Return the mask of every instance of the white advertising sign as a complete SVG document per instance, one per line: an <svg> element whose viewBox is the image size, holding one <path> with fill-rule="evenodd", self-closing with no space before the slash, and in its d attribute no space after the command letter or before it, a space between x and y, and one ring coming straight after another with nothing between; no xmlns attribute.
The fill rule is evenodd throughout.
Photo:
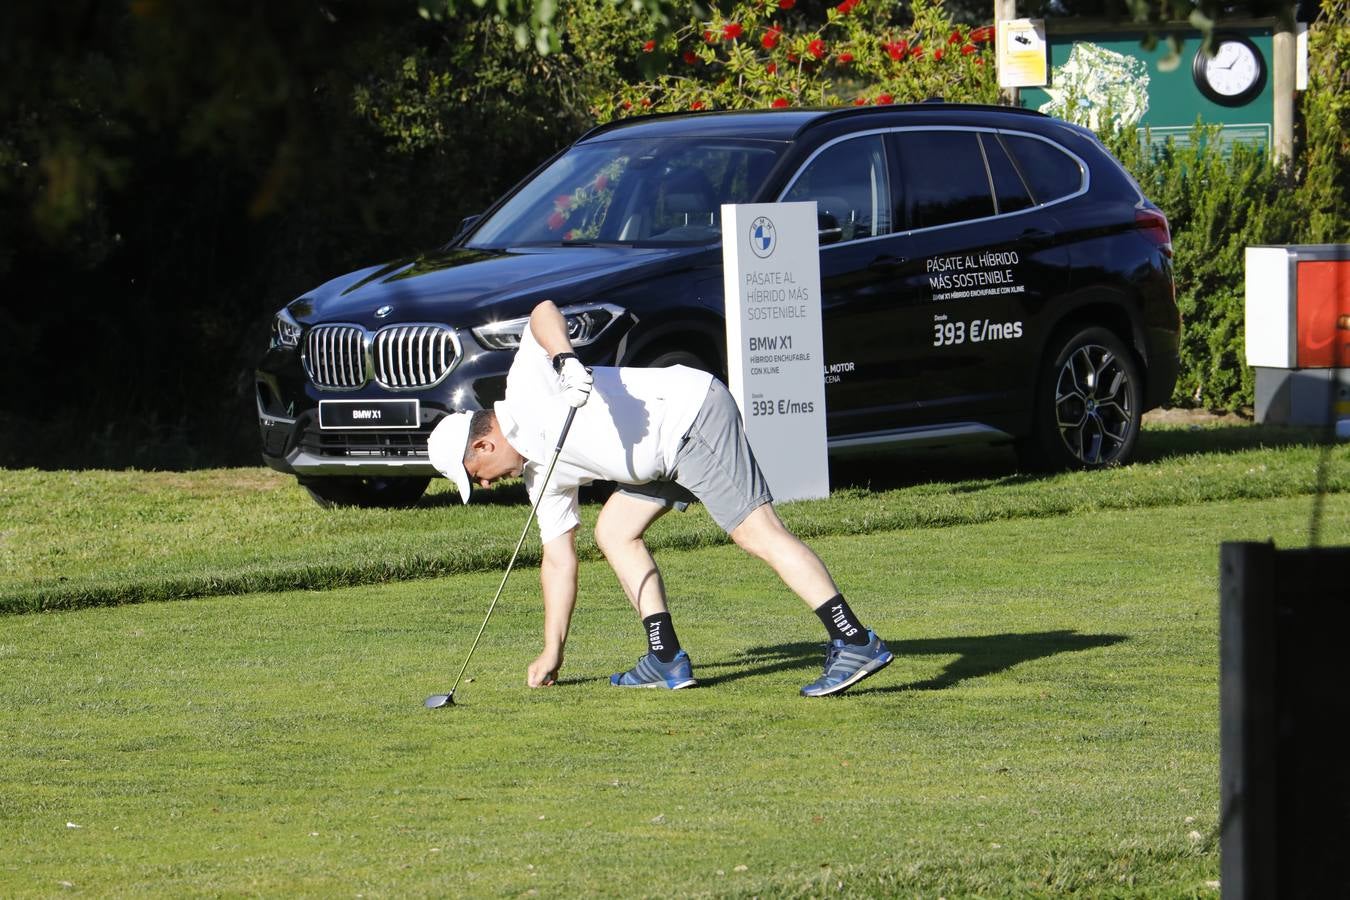
<svg viewBox="0 0 1350 900"><path fill-rule="evenodd" d="M724 276L729 387L741 410L747 436L776 501L829 497L818 232L816 202L722 205Z"/></svg>
<svg viewBox="0 0 1350 900"><path fill-rule="evenodd" d="M1047 84L1047 47L1044 19L1012 19L1000 21L996 32L997 50L997 69L1000 88L1043 86Z"/></svg>

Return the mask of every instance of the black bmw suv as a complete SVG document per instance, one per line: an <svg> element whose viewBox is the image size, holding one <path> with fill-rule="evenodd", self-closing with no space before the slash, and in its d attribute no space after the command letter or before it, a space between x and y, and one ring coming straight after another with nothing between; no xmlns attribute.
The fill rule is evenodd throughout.
<svg viewBox="0 0 1350 900"><path fill-rule="evenodd" d="M1167 220L1090 131L1034 112L1002 107L924 103L906 106L668 115L626 120L595 128L543 165L435 252L342 275L290 302L274 318L269 348L256 369L257 404L265 462L298 478L322 504L398 505L416 501L435 473L427 458L427 435L446 411L482 408L503 397L506 370L531 308L545 298L562 307L579 354L590 364L654 366L684 363L722 374L725 368L720 206L729 203L815 201L818 211L828 433L831 453L898 445L1012 441L1033 465L1094 468L1129 459L1145 412L1170 396L1178 370L1179 327Z"/></svg>

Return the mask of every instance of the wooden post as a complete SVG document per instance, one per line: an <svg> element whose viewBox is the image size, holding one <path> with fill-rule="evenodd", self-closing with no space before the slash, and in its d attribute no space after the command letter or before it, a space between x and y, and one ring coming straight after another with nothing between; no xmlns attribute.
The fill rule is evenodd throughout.
<svg viewBox="0 0 1350 900"><path fill-rule="evenodd" d="M1016 0L994 0L993 15L996 29L1002 21L1017 18ZM1017 88L1000 88L1000 99L1005 104L1015 106L1019 104L1019 92ZM1001 35L998 40L1002 40Z"/></svg>
<svg viewBox="0 0 1350 900"><path fill-rule="evenodd" d="M1275 162L1292 160L1294 123L1294 108L1296 88L1296 35L1291 17L1279 16L1273 37L1273 93L1274 97L1273 124L1273 151L1272 158Z"/></svg>

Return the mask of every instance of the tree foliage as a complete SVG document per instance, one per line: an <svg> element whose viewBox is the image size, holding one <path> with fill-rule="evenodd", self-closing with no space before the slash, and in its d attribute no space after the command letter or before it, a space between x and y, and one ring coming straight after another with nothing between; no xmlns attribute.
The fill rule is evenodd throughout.
<svg viewBox="0 0 1350 900"><path fill-rule="evenodd" d="M9 351L0 358L0 464L182 466L256 461L251 373L273 309L334 274L446 240L462 216L479 211L518 177L597 120L651 110L922 99L991 100L995 91L986 33L953 22L947 6L922 1L906 12L875 0L741 0L701 11L666 3L667 24L642 14L649 0L562 0L550 19L557 32L549 54L520 49L516 6L461 0L455 15L418 15L441 0L140 0L116 3L50 0L9 6L0 38L0 326ZM1244 242L1345 240L1349 197L1347 0L1323 0L1323 17L1312 33L1312 89L1302 96L1298 168L1282 174L1256 164L1232 169L1184 155L1136 160L1135 171L1173 219L1190 358L1184 396L1218 407L1247 402L1236 319L1241 285L1236 255Z"/></svg>
<svg viewBox="0 0 1350 900"><path fill-rule="evenodd" d="M251 373L273 309L342 270L445 241L462 216L479 211L502 190L587 125L574 60L519 52L510 28L477 17L432 23L417 16L415 0L341 0L334 2L139 0L128 4L53 0L13 5L0 41L0 297L0 325L11 350L0 358L0 464L186 465L257 460Z"/></svg>
<svg viewBox="0 0 1350 900"><path fill-rule="evenodd" d="M1300 95L1301 133L1297 155L1308 219L1306 241L1317 243L1350 241L1350 0L1322 0L1320 14L1309 33L1309 89Z"/></svg>
<svg viewBox="0 0 1350 900"><path fill-rule="evenodd" d="M723 11L715 11L710 18L695 18L663 37L649 36L642 43L641 52L659 58L670 70L660 76L625 85L612 95L596 97L593 107L600 120L652 111L753 108L908 102L935 97L964 102L997 102L998 88L993 69L993 27L963 29L948 16L941 0L916 0L906 9L876 0L844 0L835 6L803 8L794 0L741 0Z"/></svg>

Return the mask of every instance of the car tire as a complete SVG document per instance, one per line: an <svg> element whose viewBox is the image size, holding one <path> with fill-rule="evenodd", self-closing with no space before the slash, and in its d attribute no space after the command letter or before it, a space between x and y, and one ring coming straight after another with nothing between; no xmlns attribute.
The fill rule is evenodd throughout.
<svg viewBox="0 0 1350 900"><path fill-rule="evenodd" d="M316 503L323 508L351 507L370 508L391 508L414 506L425 492L430 482L430 477L358 477L338 476L332 477L300 479L299 483Z"/></svg>
<svg viewBox="0 0 1350 900"><path fill-rule="evenodd" d="M1054 355L1049 355L1037 381L1033 434L1017 446L1024 467L1036 469L1100 469L1128 462L1134 450L1142 418L1142 381L1140 368L1129 348L1116 334L1105 328L1093 326L1069 332L1067 338L1050 343Z"/></svg>

